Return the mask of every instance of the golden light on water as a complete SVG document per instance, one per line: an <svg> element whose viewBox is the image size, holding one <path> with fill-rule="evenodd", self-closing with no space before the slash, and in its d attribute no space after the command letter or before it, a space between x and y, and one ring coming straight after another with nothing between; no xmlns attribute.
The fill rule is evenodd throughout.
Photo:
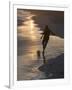
<svg viewBox="0 0 72 90"><path fill-rule="evenodd" d="M28 20L22 23L25 24L19 27L18 26L18 30L22 33L19 33L20 36L29 38L30 39L33 41L37 40L39 36L40 36L38 31L39 29L35 23L33 19L32 21L32 18L30 16L26 18L28 19Z"/></svg>
<svg viewBox="0 0 72 90"><path fill-rule="evenodd" d="M34 28L34 24L33 20L30 20L30 24L31 30Z"/></svg>
<svg viewBox="0 0 72 90"><path fill-rule="evenodd" d="M28 21L30 22L30 31L31 39L34 40L36 39L35 30L34 31L35 27L34 22L33 20Z"/></svg>
<svg viewBox="0 0 72 90"><path fill-rule="evenodd" d="M29 24L30 28L30 33L33 34L34 34L34 30L32 29L34 29L34 25L33 20L28 21L30 22L30 26Z"/></svg>
<svg viewBox="0 0 72 90"><path fill-rule="evenodd" d="M36 36L32 35L34 36L31 36L32 40L36 40Z"/></svg>

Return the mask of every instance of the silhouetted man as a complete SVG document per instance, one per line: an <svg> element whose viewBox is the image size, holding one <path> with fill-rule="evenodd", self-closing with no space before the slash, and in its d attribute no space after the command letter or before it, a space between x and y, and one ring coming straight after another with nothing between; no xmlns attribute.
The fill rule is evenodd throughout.
<svg viewBox="0 0 72 90"><path fill-rule="evenodd" d="M49 37L51 32L49 28L48 29L48 25L46 25L44 31L43 31L41 39L42 39L43 51L43 55L45 50L45 49L49 40Z"/></svg>
<svg viewBox="0 0 72 90"><path fill-rule="evenodd" d="M41 37L42 41L43 49L43 56L44 62L45 64L45 59L44 52L46 47L49 40L50 34L53 35L57 35L55 34L49 29L48 25L46 25Z"/></svg>

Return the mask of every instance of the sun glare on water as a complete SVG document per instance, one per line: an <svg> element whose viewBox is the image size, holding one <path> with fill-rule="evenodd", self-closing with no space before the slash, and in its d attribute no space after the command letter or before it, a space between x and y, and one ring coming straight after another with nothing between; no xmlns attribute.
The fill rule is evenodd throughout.
<svg viewBox="0 0 72 90"><path fill-rule="evenodd" d="M18 26L18 30L21 32L17 34L23 37L28 37L26 38L33 40L31 41L35 41L40 37L39 33L39 29L41 28L37 27L37 23L36 25L33 19L32 21L32 18L29 16L27 21L23 22L24 25L23 25L19 27Z"/></svg>
<svg viewBox="0 0 72 90"><path fill-rule="evenodd" d="M34 31L35 27L34 22L33 20L28 21L30 22L30 31L31 39L34 40L36 39L35 30Z"/></svg>

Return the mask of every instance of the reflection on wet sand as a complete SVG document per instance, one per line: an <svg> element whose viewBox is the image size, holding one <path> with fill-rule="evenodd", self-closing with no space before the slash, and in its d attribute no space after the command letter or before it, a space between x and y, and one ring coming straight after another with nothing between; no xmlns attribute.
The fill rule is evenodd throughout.
<svg viewBox="0 0 72 90"><path fill-rule="evenodd" d="M18 46L18 60L17 63L18 63L17 67L18 65L17 70L17 79L20 80L31 80L35 79L33 80L38 79L43 79L47 78L45 72L39 70L38 68L44 64L44 63L49 62L47 61L51 58L56 58L58 56L62 53L63 53L63 47L64 49L63 44L63 39L59 38L55 37L57 38L53 37L54 36L50 37L50 40L48 45L46 49L46 51L44 55L44 57L42 53L42 48L41 41L37 40L39 41L36 40L34 41L30 39L28 40L29 42L26 41L25 43L24 40L25 42L24 38L21 40L19 41L22 42L22 44L20 43ZM37 55L38 49L40 52L40 57ZM55 40L53 39L55 38Z"/></svg>

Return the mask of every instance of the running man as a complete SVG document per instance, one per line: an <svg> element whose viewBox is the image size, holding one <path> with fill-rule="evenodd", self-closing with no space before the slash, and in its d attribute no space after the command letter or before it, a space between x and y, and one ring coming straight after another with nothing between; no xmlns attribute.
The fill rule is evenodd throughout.
<svg viewBox="0 0 72 90"><path fill-rule="evenodd" d="M44 55L45 49L49 40L50 34L55 35L49 28L48 25L46 25L41 37L42 41L43 49L43 57Z"/></svg>

